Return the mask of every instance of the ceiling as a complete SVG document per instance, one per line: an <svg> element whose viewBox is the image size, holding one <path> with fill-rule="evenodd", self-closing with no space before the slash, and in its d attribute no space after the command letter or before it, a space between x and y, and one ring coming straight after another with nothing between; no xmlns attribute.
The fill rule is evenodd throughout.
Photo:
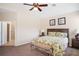
<svg viewBox="0 0 79 59"><path fill-rule="evenodd" d="M1 13L5 12L3 13L8 12L21 12L19 11L24 12L28 13L28 12L32 14L37 14L41 16L45 15L44 16L50 15L48 16L55 15L60 15L66 13L77 11L79 10L79 4L77 3L56 3L56 6L53 6L53 5L49 3L48 6L49 7L45 7L43 8L42 6L41 10L42 8L42 12L37 11L33 10L34 11L30 11L28 10L32 7L30 6L25 6L21 3L0 3L0 13Z"/></svg>

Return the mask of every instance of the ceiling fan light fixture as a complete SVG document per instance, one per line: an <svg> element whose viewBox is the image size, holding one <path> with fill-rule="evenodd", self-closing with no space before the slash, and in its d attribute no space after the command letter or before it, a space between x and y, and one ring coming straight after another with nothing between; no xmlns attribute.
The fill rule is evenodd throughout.
<svg viewBox="0 0 79 59"><path fill-rule="evenodd" d="M30 10L29 8L30 11L34 9L35 10L39 10L41 13L42 9L39 7L45 7L49 5L47 4L42 4L34 3L32 4L24 3L24 5L33 6Z"/></svg>

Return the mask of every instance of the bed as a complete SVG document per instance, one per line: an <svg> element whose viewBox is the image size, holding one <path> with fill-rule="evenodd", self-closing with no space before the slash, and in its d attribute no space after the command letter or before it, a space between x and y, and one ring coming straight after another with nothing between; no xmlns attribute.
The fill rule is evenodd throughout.
<svg viewBox="0 0 79 59"><path fill-rule="evenodd" d="M69 43L69 30L67 29L47 29L47 36L45 36L39 37L34 39L31 43L32 48L36 48L40 50L40 51L44 51L50 55L58 56L62 55L61 56L65 53L64 52L66 49Z"/></svg>

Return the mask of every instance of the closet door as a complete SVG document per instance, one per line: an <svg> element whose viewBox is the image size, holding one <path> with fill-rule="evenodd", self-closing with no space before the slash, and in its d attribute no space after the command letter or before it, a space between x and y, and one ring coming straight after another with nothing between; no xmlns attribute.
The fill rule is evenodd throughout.
<svg viewBox="0 0 79 59"><path fill-rule="evenodd" d="M2 42L1 37L2 39L1 32L2 34L1 29L1 21L0 24L0 47L1 45L1 40Z"/></svg>

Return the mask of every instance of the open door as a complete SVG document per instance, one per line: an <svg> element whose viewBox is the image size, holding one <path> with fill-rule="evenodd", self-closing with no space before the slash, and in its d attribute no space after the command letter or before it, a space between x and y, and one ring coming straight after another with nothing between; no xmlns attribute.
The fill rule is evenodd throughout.
<svg viewBox="0 0 79 59"><path fill-rule="evenodd" d="M10 37L10 32L9 34L10 30L10 24L7 24L7 41L8 43L10 39L9 35Z"/></svg>

